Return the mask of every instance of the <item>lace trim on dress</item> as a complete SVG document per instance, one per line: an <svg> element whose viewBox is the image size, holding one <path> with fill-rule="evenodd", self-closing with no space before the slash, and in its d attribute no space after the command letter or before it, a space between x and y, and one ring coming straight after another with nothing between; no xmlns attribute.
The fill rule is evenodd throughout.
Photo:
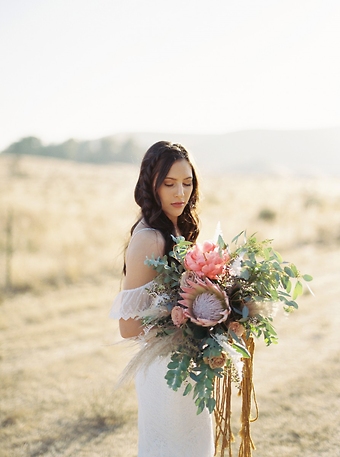
<svg viewBox="0 0 340 457"><path fill-rule="evenodd" d="M134 289L123 290L119 292L114 301L108 317L116 319L122 318L126 320L130 318L137 318L141 312L149 308L151 304L151 298L149 294L146 289L154 282L150 280L150 282L144 285Z"/></svg>

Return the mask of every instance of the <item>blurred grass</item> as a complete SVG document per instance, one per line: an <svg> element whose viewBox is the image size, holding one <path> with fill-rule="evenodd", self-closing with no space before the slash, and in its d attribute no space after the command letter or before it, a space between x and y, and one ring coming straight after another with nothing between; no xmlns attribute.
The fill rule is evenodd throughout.
<svg viewBox="0 0 340 457"><path fill-rule="evenodd" d="M137 208L133 201L133 191L138 171L136 167L122 164L98 166L25 156L0 156L0 193L0 285L3 289L6 284L5 257L8 252L8 241L6 237L6 225L11 224L10 286L14 292L32 291L36 292L84 280L95 281L103 275L116 277L120 275L123 251L129 229L137 216ZM202 227L202 237L211 238L214 234L217 222L220 221L226 240L230 240L242 230L247 229L249 233L257 232L263 238L274 238L276 248L286 250L309 244L331 245L340 243L340 186L338 180L326 178L298 180L292 177L266 177L218 176L203 176L201 209Z"/></svg>
<svg viewBox="0 0 340 457"><path fill-rule="evenodd" d="M81 285L68 287L37 295L30 293L10 296L1 306L2 319L0 400L1 405L0 422L1 456L84 455L93 447L93 455L103 455L95 449L104 444L109 449L115 446L116 436L125 435L127 425L131 429L130 421L136 420L136 403L133 385L126 386L123 392L115 389L118 378L132 352L121 345L117 345L118 337L117 324L109 320L107 316L113 287L104 282L97 285Z"/></svg>
<svg viewBox="0 0 340 457"><path fill-rule="evenodd" d="M134 220L136 210L133 205L132 196L129 186L135 179L137 171L132 167L121 165L102 167L75 164L54 160L45 160L29 157L22 157L16 166L21 172L11 173L11 162L16 159L9 157L1 157L0 220L0 250L2 257L0 274L2 286L4 285L6 240L6 225L10 213L12 221L12 238L13 252L11 260L11 286L14 291L40 291L50 287L58 287L64 284L76 283L83 279L95 281L98 277L104 274L117 276L121 269L121 258L129 223Z"/></svg>
<svg viewBox="0 0 340 457"><path fill-rule="evenodd" d="M0 457L39 456L67 456L134 457L137 451L137 418L136 399L133 384L115 391L118 376L136 348L115 344L119 339L117 323L108 319L110 303L119 289L124 245L137 212L132 195L138 171L136 167L121 164L106 166L82 165L42 158L0 156L0 350L1 372L0 393ZM316 279L313 284L318 299L304 295L299 312L287 319L278 318L280 345L266 350L259 344L256 355L256 381L260 406L260 418L253 428L260 457L303 455L309 457L336 455L339 435L339 414L336 408L340 393L336 380L339 373L338 326L340 322L338 307L339 286L336 278L340 240L340 182L326 178L295 179L287 177L206 176L202 175L201 238L212 238L219 220L227 242L244 228L250 233L257 232L260 238L275 238L274 247ZM7 225L12 213L12 253L10 257L10 284L6 285ZM237 425L237 399L234 416Z"/></svg>

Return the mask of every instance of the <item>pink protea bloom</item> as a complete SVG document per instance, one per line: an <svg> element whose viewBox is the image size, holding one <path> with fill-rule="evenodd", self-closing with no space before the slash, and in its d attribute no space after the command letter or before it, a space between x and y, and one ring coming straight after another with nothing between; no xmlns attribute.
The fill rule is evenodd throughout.
<svg viewBox="0 0 340 457"><path fill-rule="evenodd" d="M205 276L211 279L215 279L224 272L226 263L230 260L230 256L226 250L221 250L218 245L210 241L206 241L202 244L197 243L197 244L187 252L184 261L185 268L195 272L201 276Z"/></svg>
<svg viewBox="0 0 340 457"><path fill-rule="evenodd" d="M198 325L206 327L210 327L227 320L231 310L227 295L218 285L213 283L207 278L197 278L195 282L187 279L188 287L182 287L183 292L179 293L183 299L178 302L185 306L184 314L193 322Z"/></svg>

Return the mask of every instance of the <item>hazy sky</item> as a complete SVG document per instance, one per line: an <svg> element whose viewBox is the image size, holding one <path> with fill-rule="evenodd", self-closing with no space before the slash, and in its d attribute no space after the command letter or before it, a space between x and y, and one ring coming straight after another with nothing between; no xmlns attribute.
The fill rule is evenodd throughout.
<svg viewBox="0 0 340 457"><path fill-rule="evenodd" d="M142 131L220 133L247 128L310 128L340 125L340 0L50 0L0 0L0 149L24 136L35 135L47 142L62 141L68 138L90 139L121 132Z"/></svg>

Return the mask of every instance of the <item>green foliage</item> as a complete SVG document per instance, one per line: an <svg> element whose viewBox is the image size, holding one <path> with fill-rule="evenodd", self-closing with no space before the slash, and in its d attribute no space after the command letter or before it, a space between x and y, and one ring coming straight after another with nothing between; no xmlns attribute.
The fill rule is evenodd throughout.
<svg viewBox="0 0 340 457"><path fill-rule="evenodd" d="M241 232L233 240L236 246L231 252L231 259L227 261L222 273L212 281L227 294L231 309L227 321L222 320L210 326L197 325L194 320L189 319L181 324L178 347L173 351L165 378L169 386L176 391L186 382L183 395L192 393L199 415L206 407L211 414L215 407L214 390L214 378L223 376L224 369L233 369L237 380L239 376L235 367L241 359L250 357L244 339L236 334L238 329L245 330L247 339L253 336L257 338L263 337L266 345L277 343L278 339L271 316L272 304L280 301L286 311L299 308L295 300L303 293L303 281L312 281L311 275L302 275L294 264L285 262L280 254L271 247L271 240L258 241L253 233L248 239L245 232ZM156 323L162 330L162 335L166 334L167 323L170 323L171 332L178 331L170 319L171 305L178 305L179 287L181 276L184 271L185 257L192 244L181 237L174 238L175 246L168 256L148 259L144 262L159 272L159 287L171 287L170 295L175 290L177 295L166 301L171 300L169 314L166 322L160 320ZM220 235L216 244L221 252L229 248ZM268 311L261 314L257 305L261 303ZM238 245L241 235L243 235L243 242Z"/></svg>
<svg viewBox="0 0 340 457"><path fill-rule="evenodd" d="M174 262L168 262L168 258L165 254L165 256L156 258L156 260L153 255L150 259L148 258L144 261L145 265L149 266L156 270L160 274L158 280L167 284L171 287L177 287L181 274L183 271L183 266Z"/></svg>
<svg viewBox="0 0 340 457"><path fill-rule="evenodd" d="M205 407L212 413L215 406L215 401L213 397L214 389L214 378L217 376L222 377L223 368L212 369L208 364L202 360L206 357L218 357L221 353L221 348L213 338L204 339L206 346L201 355L199 363L192 363L192 355L187 354L185 349L181 348L176 352L172 354L171 359L167 367L168 370L165 376L168 386L175 391L179 390L185 381L186 385L182 394L185 396L192 392L197 408L197 414L201 413ZM189 380L194 381L194 387Z"/></svg>
<svg viewBox="0 0 340 457"><path fill-rule="evenodd" d="M271 344L278 344L278 339L277 334L272 324L273 319L270 317L264 318L258 314L256 317L256 326L250 321L248 324L248 331L247 338L252 334L259 339L262 335L267 346Z"/></svg>
<svg viewBox="0 0 340 457"><path fill-rule="evenodd" d="M211 414L215 408L214 389L214 381L215 377L222 377L224 368L211 368L209 364L204 361L213 357L220 357L222 352L222 348L214 338L210 337L201 338L201 342L204 347L201 353L195 358L190 354L182 347L171 356L171 360L168 365L168 370L165 376L168 386L177 392L185 382L185 387L183 391L184 396L189 395L191 392L197 408L197 414L200 414L206 407ZM243 357L249 357L248 352L243 348Z"/></svg>
<svg viewBox="0 0 340 457"><path fill-rule="evenodd" d="M308 281L312 280L311 275L301 275L297 268L294 264L283 261L282 256L270 246L271 240L258 241L253 234L244 244L236 249L235 256L241 256L242 260L242 267L240 277L244 282L244 289L246 293L256 301L266 301L275 302L279 301L283 302L285 310L288 311L292 308L299 308L295 301L303 292L303 285L301 280ZM234 239L237 242L240 235Z"/></svg>
<svg viewBox="0 0 340 457"><path fill-rule="evenodd" d="M165 378L169 387L176 391L180 388L184 380L188 377L191 358L188 354L182 353L177 352L171 355L171 360L168 365L168 370Z"/></svg>
<svg viewBox="0 0 340 457"><path fill-rule="evenodd" d="M266 317L259 315L249 317L247 312L244 311L247 303L256 302L266 302L270 303L279 302L283 303L285 311L289 312L293 309L297 309L299 304L295 301L303 292L303 286L302 281L311 281L313 278L309 275L302 275L294 264L285 262L280 254L271 247L271 240L258 241L254 234L247 239L245 232L241 232L233 241L237 245L240 236L244 233L244 242L241 246L237 247L233 255L242 259L241 271L239 276L240 284L238 295L238 300L245 305L242 311L242 318L238 321L244 324L247 330L247 336L253 335L257 337L263 336L265 343L269 345L278 341L277 334L273 326L271 317Z"/></svg>
<svg viewBox="0 0 340 457"><path fill-rule="evenodd" d="M217 244L219 247L220 251L221 251L227 248L227 246L221 235L219 235L217 240Z"/></svg>
<svg viewBox="0 0 340 457"><path fill-rule="evenodd" d="M188 250L192 245L192 242L186 241L184 237L180 236L178 237L172 237L176 244L174 246L173 251L169 252L169 256L175 259L182 264L183 264L184 260L184 258Z"/></svg>
<svg viewBox="0 0 340 457"><path fill-rule="evenodd" d="M190 376L195 382L195 385L193 391L193 397L195 400L195 404L197 407L197 414L199 414L204 410L205 406L211 414L212 413L216 404L215 400L213 396L214 390L214 378L218 375L224 370L220 369L211 369L209 365L205 363L201 363L196 369L191 371Z"/></svg>

